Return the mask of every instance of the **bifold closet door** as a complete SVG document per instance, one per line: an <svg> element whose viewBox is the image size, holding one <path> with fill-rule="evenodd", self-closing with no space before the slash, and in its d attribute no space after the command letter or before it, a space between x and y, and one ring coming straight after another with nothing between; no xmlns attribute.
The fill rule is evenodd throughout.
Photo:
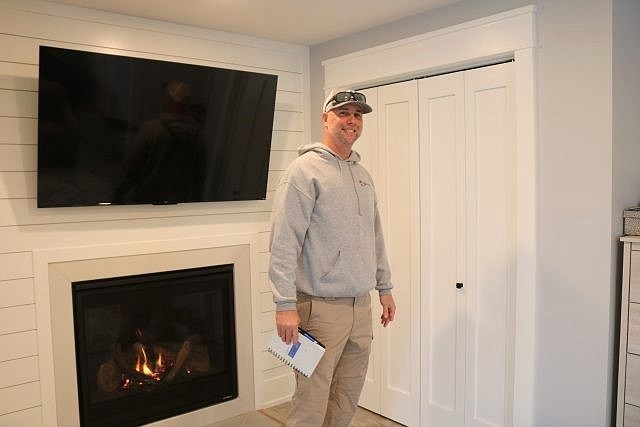
<svg viewBox="0 0 640 427"><path fill-rule="evenodd" d="M369 369L360 404L364 407L407 425L431 427L510 426L512 417L513 373L513 337L515 265L515 160L513 102L513 67L510 63L369 89L365 91L374 112L365 116L365 131L354 148L363 155L363 163L372 174L377 189L398 308L397 320L387 330L376 326ZM374 323L379 324L379 306L374 292Z"/></svg>
<svg viewBox="0 0 640 427"><path fill-rule="evenodd" d="M451 427L464 425L465 349L466 294L465 285L466 204L465 87L463 73L456 73L421 80L419 84L420 104L420 164L421 172L420 187L421 213L422 341L422 406L425 426Z"/></svg>
<svg viewBox="0 0 640 427"><path fill-rule="evenodd" d="M515 139L513 112L513 66L508 63L425 79L419 82L420 150L421 269L421 344L422 354L421 425L442 427L465 426L510 426L512 417L513 373L513 337L515 265Z"/></svg>
<svg viewBox="0 0 640 427"><path fill-rule="evenodd" d="M419 254L418 148L417 85L415 80L371 89L364 91L375 112L365 115L363 135L353 148L363 156L363 162L374 178L394 287L393 293L397 308L396 320L386 328L379 327L381 310L376 291L372 294L374 330L374 340L368 373L360 404L364 407L406 425L419 426L419 397L420 341Z"/></svg>

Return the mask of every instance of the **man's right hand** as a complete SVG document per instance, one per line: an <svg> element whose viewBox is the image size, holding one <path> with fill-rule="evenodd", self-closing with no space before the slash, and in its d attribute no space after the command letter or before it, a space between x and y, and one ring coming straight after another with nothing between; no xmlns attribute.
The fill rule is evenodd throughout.
<svg viewBox="0 0 640 427"><path fill-rule="evenodd" d="M278 334L282 340L287 344L296 343L298 340L298 328L300 320L297 310L290 310L286 311L276 311L276 317L275 317Z"/></svg>

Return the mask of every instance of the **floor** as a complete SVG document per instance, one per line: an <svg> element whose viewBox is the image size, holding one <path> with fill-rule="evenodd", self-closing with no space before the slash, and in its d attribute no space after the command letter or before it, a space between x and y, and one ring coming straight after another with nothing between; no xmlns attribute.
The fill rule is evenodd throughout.
<svg viewBox="0 0 640 427"><path fill-rule="evenodd" d="M249 413L210 425L209 427L277 427L284 426L285 419L290 407L290 402ZM402 425L362 408L358 407L356 414L349 427L385 427L402 426Z"/></svg>

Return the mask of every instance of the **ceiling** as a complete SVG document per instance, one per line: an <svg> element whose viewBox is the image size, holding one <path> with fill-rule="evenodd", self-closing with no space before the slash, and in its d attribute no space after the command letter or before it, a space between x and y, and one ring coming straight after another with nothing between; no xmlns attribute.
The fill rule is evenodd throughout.
<svg viewBox="0 0 640 427"><path fill-rule="evenodd" d="M414 15L455 2L459 0L321 0L179 0L175 1L157 0L55 0L55 2L111 12L247 35L274 40L311 46Z"/></svg>

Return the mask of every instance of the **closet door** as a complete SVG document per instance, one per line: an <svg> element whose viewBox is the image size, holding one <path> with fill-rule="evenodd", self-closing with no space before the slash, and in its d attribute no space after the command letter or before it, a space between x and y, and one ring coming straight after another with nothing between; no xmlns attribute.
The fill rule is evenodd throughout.
<svg viewBox="0 0 640 427"><path fill-rule="evenodd" d="M513 371L513 339L515 264L515 163L512 67L510 63L421 80L419 87L420 107L420 180L422 271L422 321L421 325L422 355L421 424L425 426L508 426L512 417Z"/></svg>
<svg viewBox="0 0 640 427"><path fill-rule="evenodd" d="M417 86L415 80L366 90L368 101L373 103L374 113L365 116L365 130L355 149L363 155L364 163L374 178L394 287L393 293L397 308L396 320L386 328L379 327L381 310L377 292L372 293L372 313L374 324L374 340L369 370L360 405L406 425L419 425L419 383L420 355L419 342L420 338L419 255L418 147Z"/></svg>
<svg viewBox="0 0 640 427"><path fill-rule="evenodd" d="M465 72L465 94L467 157L467 272L467 311L465 417L465 427L493 426L510 426L512 417L515 298L515 219L516 181L513 64L508 63Z"/></svg>
<svg viewBox="0 0 640 427"><path fill-rule="evenodd" d="M420 186L422 281L422 382L422 398L423 426L444 427L464 425L464 405L466 336L466 277L465 273L466 222L465 86L463 73L455 73L421 80L419 84L420 112Z"/></svg>

